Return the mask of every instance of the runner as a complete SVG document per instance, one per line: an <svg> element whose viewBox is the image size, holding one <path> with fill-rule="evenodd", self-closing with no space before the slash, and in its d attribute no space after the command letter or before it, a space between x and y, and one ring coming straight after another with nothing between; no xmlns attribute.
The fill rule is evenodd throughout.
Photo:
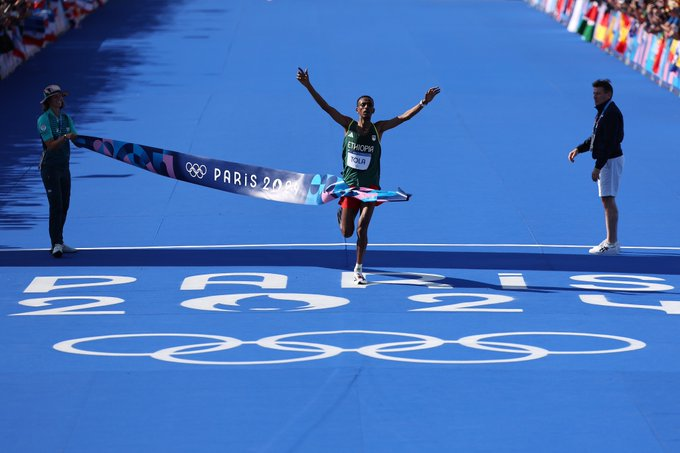
<svg viewBox="0 0 680 453"><path fill-rule="evenodd" d="M439 87L430 88L420 102L402 114L391 119L372 123L372 116L375 111L374 101L368 94L358 98L356 110L358 117L357 121L340 113L326 102L322 96L315 90L309 79L308 71L298 68L297 79L309 92L322 109L345 130L342 155L343 163L342 177L350 187L367 187L379 189L380 177L381 139L384 132L395 127L412 118L434 99L440 91ZM361 202L353 198L343 197L339 203L341 207L338 212L338 220L342 234L346 239L354 235L356 214L360 216L356 227L357 239L356 263L354 270L354 281L358 284L367 284L362 267L364 257L368 242L368 230L376 202Z"/></svg>

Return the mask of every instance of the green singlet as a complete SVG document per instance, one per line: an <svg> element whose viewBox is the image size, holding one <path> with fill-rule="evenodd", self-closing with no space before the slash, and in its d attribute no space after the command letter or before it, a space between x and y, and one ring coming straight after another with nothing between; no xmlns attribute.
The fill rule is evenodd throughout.
<svg viewBox="0 0 680 453"><path fill-rule="evenodd" d="M343 145L342 157L343 161L343 178L350 187L379 187L380 175L380 168L381 148L379 135L375 127L372 123L373 131L365 135L359 135L358 130L358 124L352 120L345 134Z"/></svg>

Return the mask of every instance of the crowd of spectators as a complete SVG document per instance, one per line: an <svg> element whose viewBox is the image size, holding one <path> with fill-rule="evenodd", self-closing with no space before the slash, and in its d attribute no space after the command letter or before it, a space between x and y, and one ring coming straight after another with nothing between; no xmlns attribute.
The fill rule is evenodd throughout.
<svg viewBox="0 0 680 453"><path fill-rule="evenodd" d="M15 27L23 28L25 21L31 17L40 14L45 11L54 10L58 8L62 9L74 26L81 17L91 12L99 6L105 4L108 0L0 0L0 31L6 31Z"/></svg>
<svg viewBox="0 0 680 453"><path fill-rule="evenodd" d="M23 62L69 29L78 25L82 19L99 7L105 4L109 0L0 0L0 79L4 78Z"/></svg>
<svg viewBox="0 0 680 453"><path fill-rule="evenodd" d="M680 0L525 0L534 7L548 14L566 26L569 32L581 35L581 40L592 43L648 76L654 81L675 93L680 94Z"/></svg>
<svg viewBox="0 0 680 453"><path fill-rule="evenodd" d="M0 0L0 28L7 29L12 27L21 25L26 18L31 14L34 7L34 2L31 0Z"/></svg>
<svg viewBox="0 0 680 453"><path fill-rule="evenodd" d="M34 23L39 23L45 35L47 34L47 27L44 21L47 17L44 13L47 11L44 5L45 1L19 0L0 0L0 58L6 53L13 53L22 60L28 58L24 47L23 32L27 27L34 28ZM42 17L36 21L34 17L42 12ZM42 47L42 42L37 47ZM7 63L4 58L2 63Z"/></svg>
<svg viewBox="0 0 680 453"><path fill-rule="evenodd" d="M620 10L633 19L643 28L648 32L653 34L662 33L668 38L680 39L680 4L678 0L605 0L610 7L615 10Z"/></svg>

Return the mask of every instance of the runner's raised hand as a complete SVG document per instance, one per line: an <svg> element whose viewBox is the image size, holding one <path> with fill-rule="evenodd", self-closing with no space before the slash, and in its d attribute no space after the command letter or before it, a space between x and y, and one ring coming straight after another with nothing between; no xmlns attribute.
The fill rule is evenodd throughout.
<svg viewBox="0 0 680 453"><path fill-rule="evenodd" d="M426 93L424 99L424 103L427 104L431 102L438 93L439 95L440 91L441 91L439 87L431 87Z"/></svg>
<svg viewBox="0 0 680 453"><path fill-rule="evenodd" d="M307 69L303 70L302 68L298 67L297 75L297 79L303 86L308 87L310 84L309 80L308 71Z"/></svg>

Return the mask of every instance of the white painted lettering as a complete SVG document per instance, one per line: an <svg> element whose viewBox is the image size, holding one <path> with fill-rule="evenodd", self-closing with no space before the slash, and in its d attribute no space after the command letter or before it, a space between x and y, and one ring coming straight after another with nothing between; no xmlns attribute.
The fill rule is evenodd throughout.
<svg viewBox="0 0 680 453"><path fill-rule="evenodd" d="M76 275L74 276L43 276L35 277L24 291L24 293L46 293L53 290L79 288L125 284L135 282L136 278L124 276L96 276L86 275L80 276ZM76 281L79 280L95 280L97 281L63 284L58 283L62 281Z"/></svg>
<svg viewBox="0 0 680 453"><path fill-rule="evenodd" d="M527 285L521 273L498 273L499 278L501 285L503 289L526 289Z"/></svg>
<svg viewBox="0 0 680 453"><path fill-rule="evenodd" d="M442 302L441 299L450 297L470 299L482 299L454 304L415 309L409 311L444 312L524 312L520 309L476 308L482 306L500 304L510 302L514 300L512 297L502 295L494 294L462 293L442 293L438 294L425 294L410 296L409 299L417 302L428 303L435 303Z"/></svg>
<svg viewBox="0 0 680 453"><path fill-rule="evenodd" d="M594 275L580 275L569 277L573 280L581 282L598 283L585 285L579 284L571 284L570 286L576 288L594 290L621 291L654 292L671 290L675 288L669 285L658 283L645 283L648 282L654 282L665 281L664 279L656 277L633 275L600 274Z"/></svg>
<svg viewBox="0 0 680 453"><path fill-rule="evenodd" d="M299 307L282 311L303 311L327 309L339 307L348 304L349 300L345 298L315 294L293 293L250 293L246 294L228 294L204 297L187 300L181 303L182 306L192 309L210 311L233 312L244 311L242 310L218 308L220 305L231 307L241 307L240 302L247 299L259 297L266 297L273 300L301 302L305 304ZM255 307L249 309L252 311L281 311L281 308L271 307Z"/></svg>
<svg viewBox="0 0 680 453"><path fill-rule="evenodd" d="M97 311L93 310L89 311L81 311L92 308L119 304L124 302L124 299L115 297L97 296L89 296L75 297L71 296L69 297L60 297L38 298L23 300L19 302L20 305L31 307L44 307L53 305L53 302L58 301L87 300L93 300L94 302L47 309L30 312L16 313L10 316L29 316L52 315L116 315L125 314L125 311Z"/></svg>
<svg viewBox="0 0 680 453"><path fill-rule="evenodd" d="M180 290L205 290L207 285L250 285L257 286L264 289L285 289L287 285L287 281L288 277L286 275L269 273L218 273L214 274L204 274L187 277L183 280ZM229 279L233 277L256 277L260 280L239 280ZM225 280L214 280L223 276Z"/></svg>
<svg viewBox="0 0 680 453"><path fill-rule="evenodd" d="M623 308L630 308L662 311L668 314L675 315L680 315L680 301L660 301L660 306L618 303L611 301L604 295L594 295L579 295L580 300L587 304Z"/></svg>

